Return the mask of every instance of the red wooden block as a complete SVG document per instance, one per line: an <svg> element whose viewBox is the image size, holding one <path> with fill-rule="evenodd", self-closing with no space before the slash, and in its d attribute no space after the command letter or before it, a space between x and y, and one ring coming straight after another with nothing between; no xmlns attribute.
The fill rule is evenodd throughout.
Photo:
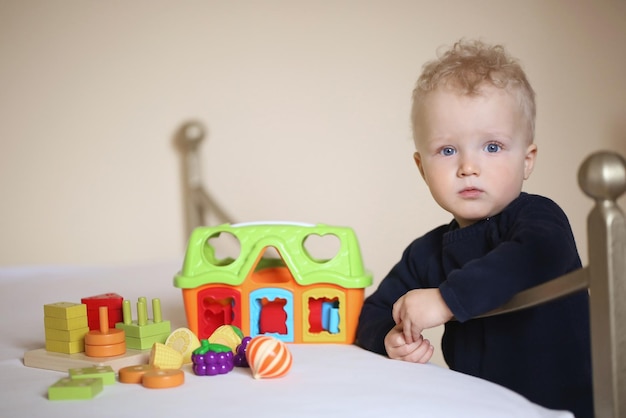
<svg viewBox="0 0 626 418"><path fill-rule="evenodd" d="M124 298L117 293L106 293L104 294L81 298L81 303L85 304L87 308L88 324L90 330L95 330L99 329L99 308L105 305L108 309L108 323L113 326L117 323L123 321L122 306Z"/></svg>

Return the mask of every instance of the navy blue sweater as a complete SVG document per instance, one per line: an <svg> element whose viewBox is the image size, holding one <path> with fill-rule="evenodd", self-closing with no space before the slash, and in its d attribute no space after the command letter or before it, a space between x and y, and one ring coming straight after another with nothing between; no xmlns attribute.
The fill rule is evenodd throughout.
<svg viewBox="0 0 626 418"><path fill-rule="evenodd" d="M360 316L357 332L357 344L370 351L385 355L384 337L394 325L391 312L393 304L409 290L421 288L439 288L444 299L456 319L445 324L442 346L444 358L451 369L485 379L509 388L546 407L571 410L578 418L593 417L588 293L584 291L535 307L513 313L478 319L473 318L500 306L520 291L550 280L582 267L568 219L558 205L544 197L523 193L501 213L460 230L455 221L435 229L412 242L375 292L365 300Z"/></svg>

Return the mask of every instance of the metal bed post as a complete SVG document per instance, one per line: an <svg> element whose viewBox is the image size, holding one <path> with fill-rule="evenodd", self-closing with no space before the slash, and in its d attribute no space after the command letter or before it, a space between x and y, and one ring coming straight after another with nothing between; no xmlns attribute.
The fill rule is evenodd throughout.
<svg viewBox="0 0 626 418"><path fill-rule="evenodd" d="M201 171L200 156L199 148L206 135L204 125L197 121L190 121L183 124L175 137L175 141L181 153L182 161L182 181L183 197L185 216L186 236L189 237L192 231L197 227L205 225L206 214L212 213L220 222L232 223L230 216L213 200L204 187Z"/></svg>
<svg viewBox="0 0 626 418"><path fill-rule="evenodd" d="M592 154L582 164L578 173L579 186L586 194L596 202L587 219L588 265L582 268L519 293L504 305L479 317L492 316L528 308L588 288L590 293L590 304L594 398L594 414L596 418L626 418L626 218L616 201L626 190L626 161L618 154L604 151Z"/></svg>
<svg viewBox="0 0 626 418"><path fill-rule="evenodd" d="M623 158L616 154L603 152L594 154L585 161L579 171L579 183L581 188L587 195L595 200L595 205L588 217L589 290L590 294L593 379L594 389L594 406L596 418L621 418L626 417L626 222L624 214L615 201L626 191L626 163Z"/></svg>

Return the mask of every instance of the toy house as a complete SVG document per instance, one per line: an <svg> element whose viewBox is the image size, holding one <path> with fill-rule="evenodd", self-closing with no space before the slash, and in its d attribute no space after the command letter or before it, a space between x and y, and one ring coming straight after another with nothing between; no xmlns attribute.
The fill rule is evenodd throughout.
<svg viewBox="0 0 626 418"><path fill-rule="evenodd" d="M188 326L201 339L207 339L221 324L238 326L246 336L271 335L285 342L306 343L350 343L354 341L358 317L363 303L365 288L372 284L372 275L364 269L358 242L352 228L289 223L249 223L196 228L191 234L182 270L174 277L174 286L182 289ZM334 236L340 244L333 258L319 259L312 257L304 242L311 236L321 237ZM238 242L240 251L237 257L218 259L211 240L223 234L230 234ZM273 248L279 257L267 257L268 248Z"/></svg>

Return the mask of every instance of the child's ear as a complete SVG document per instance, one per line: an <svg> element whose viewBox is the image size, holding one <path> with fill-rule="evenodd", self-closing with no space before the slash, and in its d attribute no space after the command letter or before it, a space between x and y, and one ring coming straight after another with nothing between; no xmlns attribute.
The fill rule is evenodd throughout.
<svg viewBox="0 0 626 418"><path fill-rule="evenodd" d="M421 159L421 155L417 151L413 154L414 160L421 175L425 180L424 172Z"/></svg>
<svg viewBox="0 0 626 418"><path fill-rule="evenodd" d="M526 154L524 164L524 180L527 180L530 176L533 170L536 158L537 152L537 148L536 144L532 143L527 147Z"/></svg>

